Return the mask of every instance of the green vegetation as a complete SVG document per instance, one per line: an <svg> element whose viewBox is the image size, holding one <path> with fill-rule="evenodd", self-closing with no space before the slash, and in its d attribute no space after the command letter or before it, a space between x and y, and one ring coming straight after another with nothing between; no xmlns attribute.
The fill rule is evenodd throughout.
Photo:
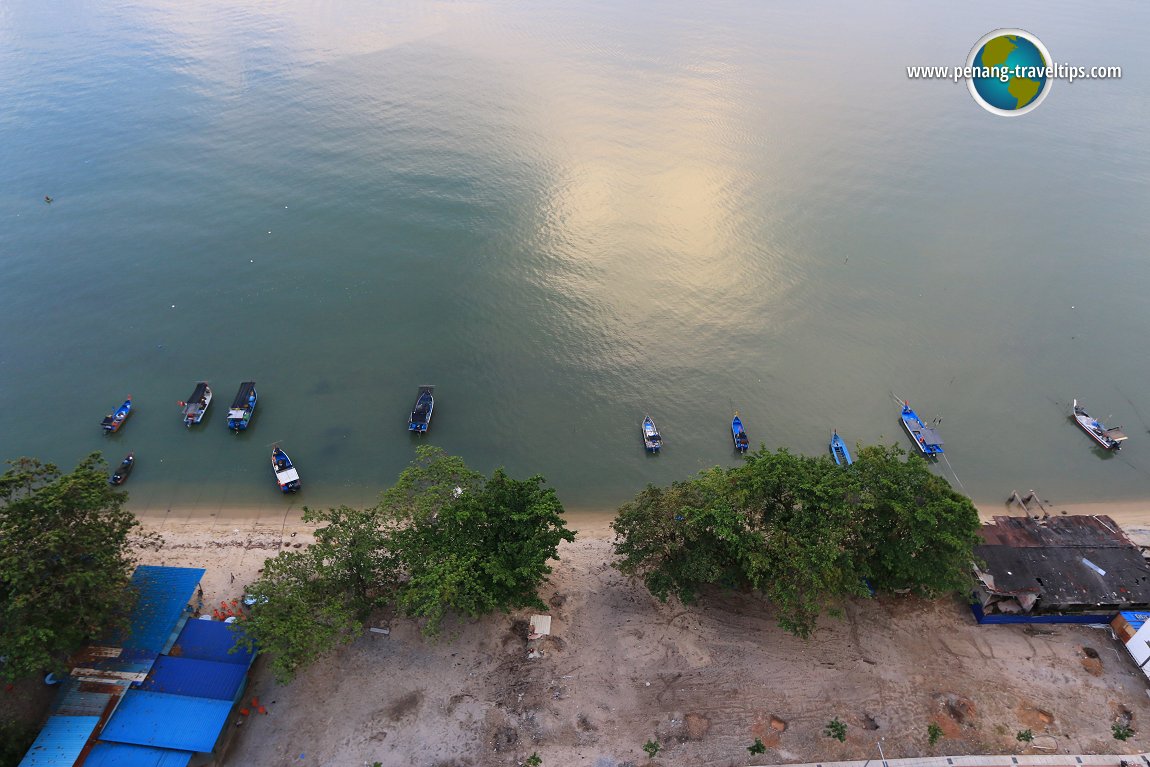
<svg viewBox="0 0 1150 767"><path fill-rule="evenodd" d="M841 742L845 742L846 738L847 726L836 717L829 722L824 730L824 735L828 737L833 738Z"/></svg>
<svg viewBox="0 0 1150 767"><path fill-rule="evenodd" d="M1033 733L1031 729L1020 730L1016 735L1016 739L1021 742L1028 743L1032 742L1034 738Z"/></svg>
<svg viewBox="0 0 1150 767"><path fill-rule="evenodd" d="M1111 727L1113 738L1124 742L1135 734L1133 729L1128 724L1122 723L1114 723Z"/></svg>
<svg viewBox="0 0 1150 767"><path fill-rule="evenodd" d="M765 753L766 747L761 738L756 738L753 744L746 748L751 755L757 755Z"/></svg>
<svg viewBox="0 0 1150 767"><path fill-rule="evenodd" d="M642 747L643 751L647 754L649 758L653 759L661 749L660 743L652 739L644 743Z"/></svg>
<svg viewBox="0 0 1150 767"><path fill-rule="evenodd" d="M155 540L138 532L138 520L122 507L127 495L109 486L107 466L95 452L65 475L56 466L25 457L8 463L10 467L0 478L0 656L7 659L0 667L0 677L11 680L42 672L66 670L67 657L89 640L123 625L129 596L128 585L134 564L131 547Z"/></svg>
<svg viewBox="0 0 1150 767"><path fill-rule="evenodd" d="M247 589L257 601L242 628L245 641L269 653L276 678L284 683L303 667L362 632L372 611L393 604L404 614L424 620L424 632L435 635L448 611L474 616L529 607L547 609L536 591L551 570L547 563L557 555L558 543L575 539L563 522L561 505L552 489L544 488L542 476L516 481L498 469L489 480L439 449L425 446L375 507L359 510L343 507L322 512L305 510L304 521L323 523L316 533L316 543L304 552L283 552L267 562L263 575Z"/></svg>
<svg viewBox="0 0 1150 767"><path fill-rule="evenodd" d="M16 767L23 759L28 749L34 741L38 733L38 728L33 725L15 721L0 722L0 767Z"/></svg>
<svg viewBox="0 0 1150 767"><path fill-rule="evenodd" d="M542 764L542 758L536 753L538 752L533 752L523 763L528 767L540 767Z"/></svg>
<svg viewBox="0 0 1150 767"><path fill-rule="evenodd" d="M715 468L666 488L650 486L621 508L614 523L619 571L642 579L649 590L662 601L673 595L685 603L695 601L704 587L714 586L750 590L772 601L781 627L804 638L814 630L818 616L841 597L868 595L867 582L885 591L908 589L928 595L968 589L979 517L971 502L929 471L926 462L895 447L871 446L863 448L853 466L845 470L826 457L814 458L760 448L734 469Z"/></svg>
<svg viewBox="0 0 1150 767"><path fill-rule="evenodd" d="M940 725L932 721L928 726L927 731L929 744L933 747L943 735L943 731Z"/></svg>

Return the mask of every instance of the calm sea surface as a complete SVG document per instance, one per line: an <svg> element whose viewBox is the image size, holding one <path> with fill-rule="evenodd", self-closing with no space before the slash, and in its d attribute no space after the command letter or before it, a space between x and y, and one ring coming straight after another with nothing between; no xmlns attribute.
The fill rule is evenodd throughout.
<svg viewBox="0 0 1150 767"><path fill-rule="evenodd" d="M926 10L916 5L741 2L263 2L0 2L0 458L33 455L69 466L91 450L139 457L129 488L136 509L361 503L392 482L419 443L404 427L418 384L438 385L431 442L483 469L546 475L569 508L614 507L644 487L734 462L727 424L737 408L754 442L820 455L834 427L850 442L910 444L899 429L893 392L941 423L950 463L937 468L982 502L1032 488L1059 502L1150 496L1150 94L1146 4L966 3ZM1042 39L1058 63L1123 66L1121 81L1057 83L1037 111L1012 120L988 115L954 82L907 80L907 65L960 65L980 35L999 27L1022 26ZM1131 434L1122 453L1104 456L1066 417L1073 396ZM256 379L262 397L250 431L235 437L224 426L225 408L242 380ZM306 487L300 497L280 498L266 456L276 440L296 459ZM218 396L204 425L186 431L176 404L207 378ZM121 434L105 437L99 420L129 393L138 407ZM663 456L644 455L638 423L649 411L667 440Z"/></svg>

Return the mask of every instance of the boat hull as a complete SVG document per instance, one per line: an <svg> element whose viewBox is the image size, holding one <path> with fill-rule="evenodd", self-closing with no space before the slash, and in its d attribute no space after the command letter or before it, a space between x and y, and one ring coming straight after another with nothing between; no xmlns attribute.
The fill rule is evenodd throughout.
<svg viewBox="0 0 1150 767"><path fill-rule="evenodd" d="M648 452L655 453L660 452L662 445L662 439L652 419L648 416L643 421L641 425L641 431L645 448Z"/></svg>
<svg viewBox="0 0 1150 767"><path fill-rule="evenodd" d="M736 415L732 420L731 427L732 440L736 451L744 454L749 448L749 438L745 432L740 418Z"/></svg>
<svg viewBox="0 0 1150 767"><path fill-rule="evenodd" d="M227 417L228 428L238 433L247 429L249 425L258 401L258 393L255 387L255 382L249 381L241 384Z"/></svg>
<svg viewBox="0 0 1150 767"><path fill-rule="evenodd" d="M837 465L843 466L844 465L849 466L853 464L853 460L845 443L840 436L835 432L832 437L829 446L832 457Z"/></svg>
<svg viewBox="0 0 1150 767"><path fill-rule="evenodd" d="M132 401L129 397L117 410L105 417L101 424L102 428L107 432L112 433L118 432L122 427L126 421L132 410Z"/></svg>
<svg viewBox="0 0 1150 767"><path fill-rule="evenodd" d="M430 423L434 410L433 386L420 387L419 394L409 417L408 431L424 435L429 429Z"/></svg>
<svg viewBox="0 0 1150 767"><path fill-rule="evenodd" d="M274 475L281 492L286 494L298 492L302 486L298 473L286 452L277 447L272 450L271 461Z"/></svg>
<svg viewBox="0 0 1150 767"><path fill-rule="evenodd" d="M1106 450L1116 452L1122 448L1122 442L1126 440L1126 435L1119 429L1108 429L1104 424L1093 418L1074 400L1072 407L1072 416L1079 427L1101 447Z"/></svg>
<svg viewBox="0 0 1150 767"><path fill-rule="evenodd" d="M183 421L186 427L201 423L205 416L213 397L212 389L204 382L199 382L187 402L183 403Z"/></svg>
<svg viewBox="0 0 1150 767"><path fill-rule="evenodd" d="M109 479L109 484L113 486L118 486L123 485L131 473L134 467L134 453L129 453Z"/></svg>

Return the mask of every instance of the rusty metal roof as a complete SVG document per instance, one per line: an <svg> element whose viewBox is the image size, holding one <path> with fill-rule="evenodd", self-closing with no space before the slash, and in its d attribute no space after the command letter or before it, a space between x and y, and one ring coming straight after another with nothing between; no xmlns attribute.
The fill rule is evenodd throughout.
<svg viewBox="0 0 1150 767"><path fill-rule="evenodd" d="M1039 599L1037 611L1075 606L1116 606L1130 608L1150 605L1150 568L1139 550L1108 516L1059 516L1040 520L1021 517L998 516L992 524L983 525L979 532L984 543L975 547L975 555L986 564L980 570L981 579L992 593L1003 595L1037 594Z"/></svg>

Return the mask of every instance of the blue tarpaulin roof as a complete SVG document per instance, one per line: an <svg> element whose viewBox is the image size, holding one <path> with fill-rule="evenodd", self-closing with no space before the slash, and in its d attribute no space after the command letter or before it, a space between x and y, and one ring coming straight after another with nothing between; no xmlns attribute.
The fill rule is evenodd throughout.
<svg viewBox="0 0 1150 767"><path fill-rule="evenodd" d="M234 701L244 682L248 667L232 663L223 663L179 657L161 656L155 663L149 676L138 688L145 691L229 701Z"/></svg>
<svg viewBox="0 0 1150 767"><path fill-rule="evenodd" d="M241 648L234 652L230 652L236 643L236 635L228 624L217 621L192 620L186 623L170 653L174 656L227 663L241 664L245 667L250 666L255 656L252 652Z"/></svg>
<svg viewBox="0 0 1150 767"><path fill-rule="evenodd" d="M194 754L190 752L116 743L98 742L93 748L84 763L83 767L186 767Z"/></svg>
<svg viewBox="0 0 1150 767"><path fill-rule="evenodd" d="M99 721L99 716L51 716L23 759L20 763L20 767L72 767L87 743Z"/></svg>
<svg viewBox="0 0 1150 767"><path fill-rule="evenodd" d="M187 606L195 593L197 586L206 570L199 568L179 568L155 566L138 566L132 577L131 584L137 595L131 618L130 628L125 636L113 637L101 644L118 645L128 649L145 650L159 653L166 652Z"/></svg>
<svg viewBox="0 0 1150 767"><path fill-rule="evenodd" d="M226 723L233 702L129 689L99 737L102 741L152 746L196 752L210 752Z"/></svg>

